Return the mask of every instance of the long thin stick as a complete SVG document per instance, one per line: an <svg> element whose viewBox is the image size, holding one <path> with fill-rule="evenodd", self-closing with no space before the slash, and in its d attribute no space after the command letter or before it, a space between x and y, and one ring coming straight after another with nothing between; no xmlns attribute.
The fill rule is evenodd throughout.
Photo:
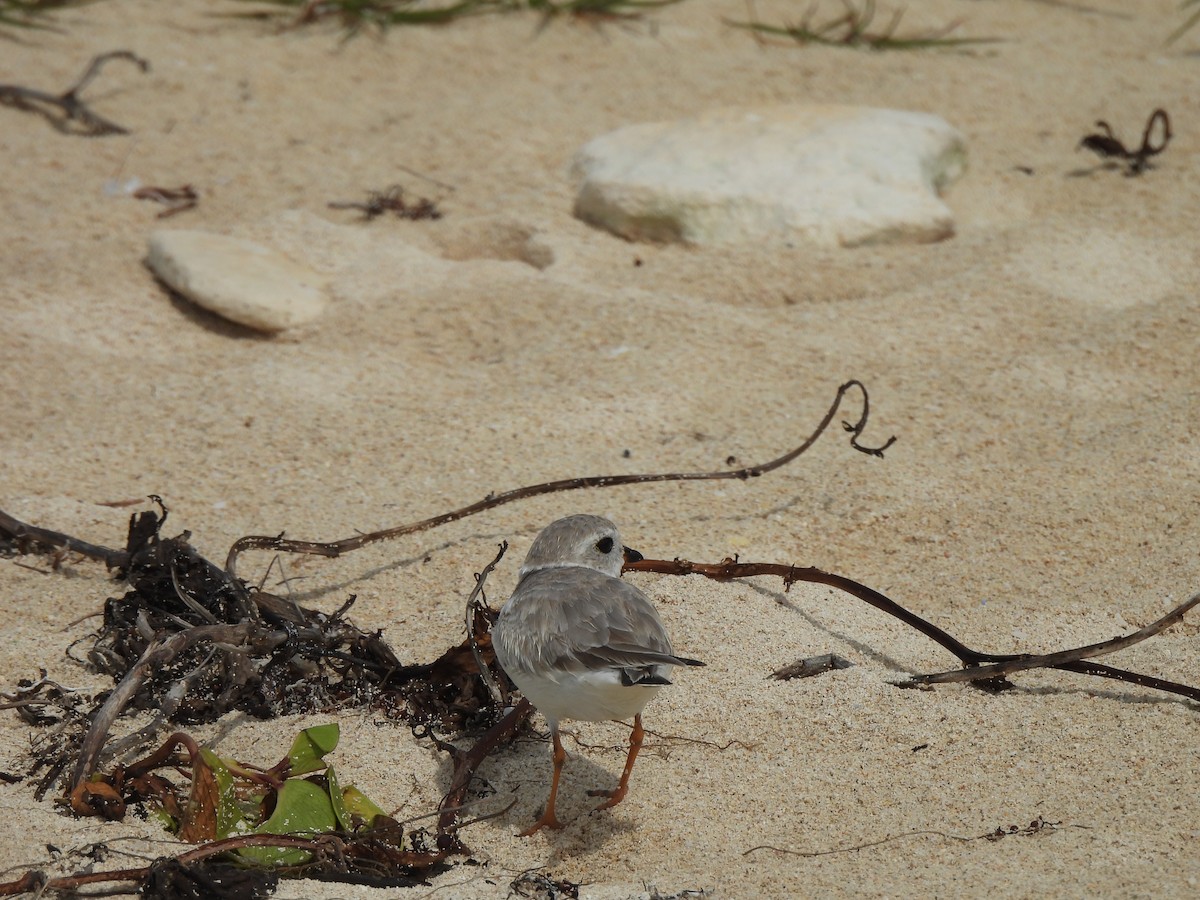
<svg viewBox="0 0 1200 900"><path fill-rule="evenodd" d="M486 607L486 598L480 599L483 595L483 589L487 578L506 553L509 544L505 541L500 544L496 557L476 576L476 584L467 600L465 608L465 620L467 640L470 647L481 678L498 709L503 707L502 693L482 655L475 629L476 617L477 612Z"/></svg>
<svg viewBox="0 0 1200 900"><path fill-rule="evenodd" d="M286 539L282 536L245 536L234 542L227 556L226 570L230 577L236 579L236 561L241 552L254 549L317 555L334 558L370 544L428 530L509 503L545 494L591 488L676 481L721 480L732 479L744 480L760 476L790 463L809 449L832 423L847 392L856 388L861 391L863 400L862 413L856 423L842 423L845 430L851 433L851 447L872 456L881 456L897 439L893 436L880 447L862 446L857 440L865 427L869 416L869 398L865 386L856 379L842 384L824 417L809 437L796 448L769 462L733 470L705 472L610 475L573 478L532 485L490 495L481 501L418 522L329 542L312 542Z"/></svg>

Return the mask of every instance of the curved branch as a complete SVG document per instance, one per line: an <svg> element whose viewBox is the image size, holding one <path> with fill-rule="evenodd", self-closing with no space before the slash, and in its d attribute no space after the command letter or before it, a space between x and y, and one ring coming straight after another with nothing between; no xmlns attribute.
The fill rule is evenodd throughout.
<svg viewBox="0 0 1200 900"><path fill-rule="evenodd" d="M533 713L533 705L524 697L467 751L463 751L447 743L434 738L439 748L451 753L455 762L450 788L439 805L438 832L438 846L440 850L449 851L457 845L458 812L465 804L468 790L476 771L489 754L499 745L512 739L522 725Z"/></svg>
<svg viewBox="0 0 1200 900"><path fill-rule="evenodd" d="M670 560L645 559L624 565L624 571L640 571L679 576L696 574L720 581L766 575L776 576L783 579L785 591L795 582L809 582L826 584L858 598L894 617L920 632L969 665L1002 659L992 655L973 650L943 630L901 606L881 593L846 577L815 568L771 563L741 563L728 559L718 564L696 563L680 559Z"/></svg>
<svg viewBox="0 0 1200 900"><path fill-rule="evenodd" d="M893 436L880 447L863 446L858 440L866 426L869 413L869 400L866 386L853 379L842 384L824 417L807 439L794 449L768 462L732 470L705 472L636 474L592 476L552 481L493 494L473 504L417 522L330 542L317 542L286 539L282 536L244 536L233 543L227 556L226 571L231 578L236 579L236 562L241 553L254 549L315 555L334 558L370 544L432 529L505 504L545 494L583 489L676 481L747 479L761 476L790 463L809 449L821 436L833 421L846 394L853 389L860 390L863 400L862 414L855 423L844 422L843 426L851 435L851 447L868 455L880 457L897 439Z"/></svg>

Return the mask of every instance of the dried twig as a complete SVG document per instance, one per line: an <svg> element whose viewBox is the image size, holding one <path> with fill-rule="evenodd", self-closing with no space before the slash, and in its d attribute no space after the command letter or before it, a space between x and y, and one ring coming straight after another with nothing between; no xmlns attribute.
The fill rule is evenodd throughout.
<svg viewBox="0 0 1200 900"><path fill-rule="evenodd" d="M149 63L130 51L119 50L97 55L75 84L59 95L21 86L0 84L0 103L39 113L46 117L58 130L67 132L66 123L72 121L79 122L83 129L77 133L89 136L98 136L112 134L128 134L127 129L95 113L77 95L98 75L104 64L113 59L124 59L133 62L144 72L149 70ZM62 113L62 118L56 117L46 106L58 108Z"/></svg>
<svg viewBox="0 0 1200 900"><path fill-rule="evenodd" d="M224 580L228 586L245 594L236 575L236 563L241 553L254 549L314 555L334 558L371 544L429 530L505 504L546 494L583 489L676 481L721 480L755 478L787 465L811 448L833 422L846 394L855 388L862 394L862 410L856 422L842 422L843 429L849 433L851 448L870 456L880 457L897 441L894 435L877 448L859 443L870 415L869 396L864 385L858 380L849 380L841 385L823 418L809 436L799 446L771 461L734 470L707 472L605 475L566 479L522 487L489 496L473 504L417 522L326 543L285 539L282 534L274 536L251 535L240 538L231 546L226 559ZM59 532L26 524L0 510L0 550L6 541L20 553L47 552L65 549L102 562L110 569L124 569L129 565L131 553L85 542Z"/></svg>
<svg viewBox="0 0 1200 900"><path fill-rule="evenodd" d="M762 850L770 850L780 854L811 858L851 852L856 852L913 837L926 836L940 837L946 840L965 843L978 840L997 841L1010 836L1030 836L1052 832L1063 826L1062 822L1047 821L1041 815L1023 827L1014 825L998 826L995 830L982 834L970 836L956 835L938 830L929 829L917 830L888 836L874 841L838 848L816 851L804 851L767 844L763 844L752 847L741 854L745 857ZM1090 826L1068 825L1074 828L1085 828Z"/></svg>
<svg viewBox="0 0 1200 900"><path fill-rule="evenodd" d="M450 787L439 806L438 835L439 849L449 850L458 847L456 832L458 825L458 813L466 803L466 796L476 771L489 754L502 744L510 741L533 713L533 707L528 700L523 698L466 752L428 733L440 750L449 753L455 762Z"/></svg>
<svg viewBox="0 0 1200 900"><path fill-rule="evenodd" d="M1125 680L1135 680L1126 676L1137 674L1103 667L1095 672L1086 660L1122 650L1156 635L1181 620L1186 613L1200 603L1199 592L1157 621L1131 634L1077 648L1039 655L1011 655L1002 661L987 665L975 665L959 670L933 674L912 676L911 682L918 685L983 680L1002 678L1017 672L1037 668L1068 668L1073 671ZM1144 684L1187 696L1194 700L1200 700L1200 689L1179 685L1167 687L1171 683L1136 675L1136 683ZM1150 681L1158 683L1149 685Z"/></svg>
<svg viewBox="0 0 1200 900"><path fill-rule="evenodd" d="M59 551L76 552L86 557L103 562L108 569L121 568L127 562L128 554L123 550L116 550L86 542L59 532L27 524L0 510L0 539L11 545L13 551L24 554L40 553L53 554Z"/></svg>
<svg viewBox="0 0 1200 900"><path fill-rule="evenodd" d="M480 612L486 608L486 598L482 593L487 578L506 553L508 548L507 540L500 544L496 557L476 576L476 584L466 602L465 619L467 639L480 674L496 706L501 707L504 701L502 692L484 659L481 650L481 641L490 641L490 634L485 635L477 634L477 623L481 620Z"/></svg>
<svg viewBox="0 0 1200 900"><path fill-rule="evenodd" d="M1200 603L1199 593L1154 623L1132 634L1099 643L1048 654L994 654L973 650L940 628L901 606L881 593L848 578L817 569L766 563L742 563L729 559L717 564L695 563L685 560L644 560L624 565L624 570L652 572L671 575L697 574L720 581L765 575L782 577L785 589L800 581L827 584L859 598L914 628L963 661L964 669L928 675L915 675L898 684L903 687L968 681L993 690L1011 687L1005 675L1036 668L1054 668L1123 681L1183 696L1193 700L1200 700L1200 688L1169 681L1093 662L1092 658L1124 649L1159 633L1180 620L1187 612Z"/></svg>

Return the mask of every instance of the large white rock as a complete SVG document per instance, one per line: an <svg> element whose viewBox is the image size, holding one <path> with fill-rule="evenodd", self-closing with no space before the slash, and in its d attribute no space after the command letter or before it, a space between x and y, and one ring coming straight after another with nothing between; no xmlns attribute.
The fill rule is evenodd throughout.
<svg viewBox="0 0 1200 900"><path fill-rule="evenodd" d="M159 230L150 235L147 264L157 276L170 287L198 305L227 319L256 330L273 333L308 323L320 315L328 303L321 279L317 274L262 244L223 235L193 230Z"/></svg>
<svg viewBox="0 0 1200 900"><path fill-rule="evenodd" d="M954 233L953 214L938 195L965 170L965 138L939 116L867 107L792 105L752 108L719 108L685 120L627 126L597 138L578 150L571 171L578 183L575 216L634 241L680 241L699 244L755 240L790 242L803 239L826 245L937 241Z"/></svg>

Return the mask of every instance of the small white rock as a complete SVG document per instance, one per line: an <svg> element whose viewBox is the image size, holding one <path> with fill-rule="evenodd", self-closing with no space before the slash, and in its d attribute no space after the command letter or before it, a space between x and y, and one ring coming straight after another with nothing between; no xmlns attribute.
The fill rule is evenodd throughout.
<svg viewBox="0 0 1200 900"><path fill-rule="evenodd" d="M147 263L153 272L171 288L198 305L227 319L253 329L273 333L305 324L320 316L328 302L318 275L275 251L256 243L223 235L191 230L159 230L150 235Z"/></svg>
<svg viewBox="0 0 1200 900"><path fill-rule="evenodd" d="M966 151L963 135L939 117L927 114L865 107L794 105L752 108L720 108L684 120L627 126L592 140L577 153L571 171L578 183L575 216L632 240L713 243L755 240L791 241L799 238L825 245L936 241L954 233L953 215L938 194L964 172Z"/></svg>

